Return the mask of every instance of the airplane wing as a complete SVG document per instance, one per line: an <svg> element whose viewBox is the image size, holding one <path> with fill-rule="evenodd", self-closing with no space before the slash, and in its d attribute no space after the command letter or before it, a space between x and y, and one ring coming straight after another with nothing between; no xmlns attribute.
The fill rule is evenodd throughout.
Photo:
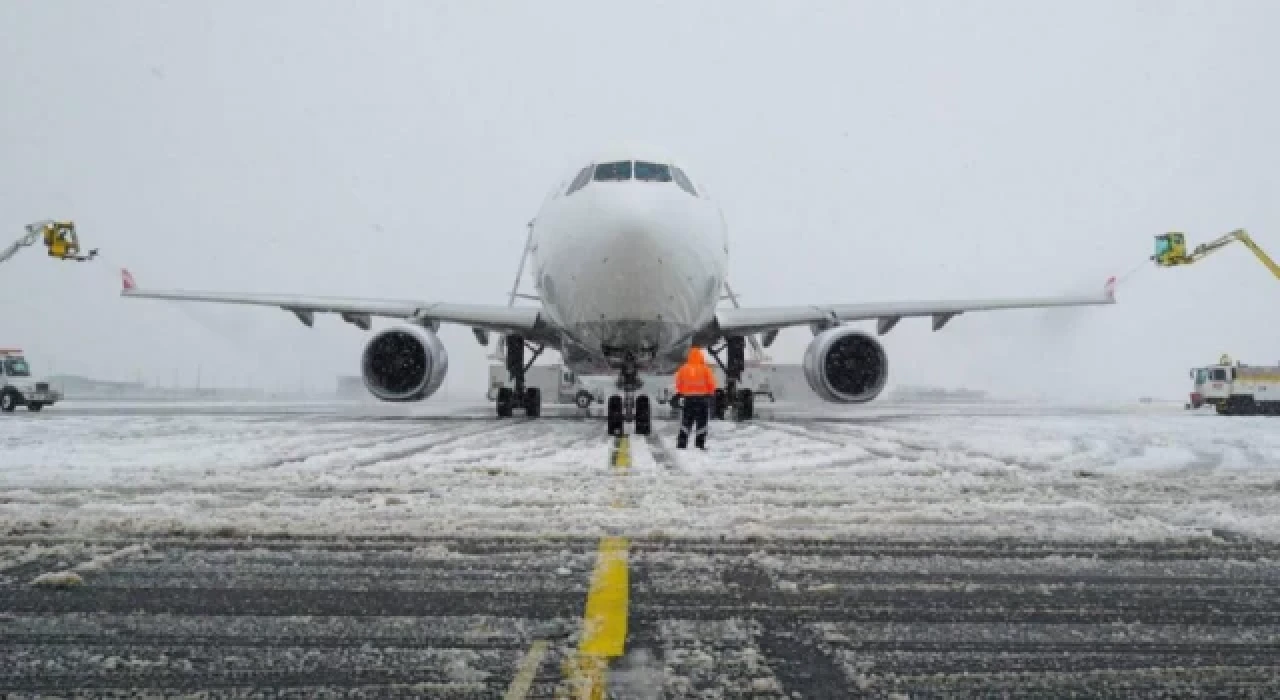
<svg viewBox="0 0 1280 700"><path fill-rule="evenodd" d="M460 304L419 301L263 294L248 294L179 290L154 290L138 288L129 270L122 270L123 286L121 295L125 297L182 301L193 301L277 307L295 314L302 323L311 327L316 313L337 313L345 320L365 330L369 330L373 316L416 321L450 323L501 333L518 332L532 334L546 328L539 308L476 304Z"/></svg>
<svg viewBox="0 0 1280 700"><path fill-rule="evenodd" d="M878 334L886 334L904 317L932 316L933 330L938 331L954 316L967 312L1018 309L1030 309L1115 304L1115 278L1111 277L1101 293L1092 295L1018 298L893 302L803 306L723 309L717 311L717 321L720 331L725 334L742 335L756 333L767 333L791 326L877 319Z"/></svg>

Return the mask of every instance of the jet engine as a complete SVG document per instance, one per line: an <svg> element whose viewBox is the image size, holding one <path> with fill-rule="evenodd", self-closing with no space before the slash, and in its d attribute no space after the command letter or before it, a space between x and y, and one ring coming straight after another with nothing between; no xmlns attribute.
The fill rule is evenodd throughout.
<svg viewBox="0 0 1280 700"><path fill-rule="evenodd" d="M434 332L419 325L402 325L383 330L372 337L363 350L361 367L364 384L374 396L383 401L394 402L420 401L430 396L440 388L447 374L448 360L445 348Z"/></svg>
<svg viewBox="0 0 1280 700"><path fill-rule="evenodd" d="M888 375L888 358L882 346L873 336L856 329L837 327L821 332L811 341L804 355L803 368L806 380L813 391L826 401L840 403L863 403L876 398L884 388Z"/></svg>

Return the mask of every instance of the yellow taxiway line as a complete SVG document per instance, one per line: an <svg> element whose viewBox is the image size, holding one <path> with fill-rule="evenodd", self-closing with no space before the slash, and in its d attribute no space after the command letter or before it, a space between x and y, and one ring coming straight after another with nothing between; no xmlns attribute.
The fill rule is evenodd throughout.
<svg viewBox="0 0 1280 700"><path fill-rule="evenodd" d="M629 595L629 573L628 564L629 542L627 538L610 536L600 540L587 598L582 633L577 653L567 669L570 697L585 700L602 700L606 695L608 660L622 656L624 650L627 626ZM619 436L611 453L610 461L616 475L624 475L631 464L630 444L628 436ZM623 507L622 503L615 500L614 507Z"/></svg>

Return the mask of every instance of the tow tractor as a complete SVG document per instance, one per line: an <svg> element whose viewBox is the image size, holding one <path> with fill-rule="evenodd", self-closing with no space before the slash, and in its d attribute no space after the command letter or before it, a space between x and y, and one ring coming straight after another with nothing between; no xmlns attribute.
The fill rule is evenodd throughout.
<svg viewBox="0 0 1280 700"><path fill-rule="evenodd" d="M1184 233L1172 232L1155 236L1155 251L1151 257L1158 267L1172 267L1191 264L1228 245L1237 241L1245 245L1271 273L1280 279L1280 268L1252 239L1244 229L1237 229L1216 239L1199 245L1188 255Z"/></svg>
<svg viewBox="0 0 1280 700"><path fill-rule="evenodd" d="M62 393L52 388L47 382L32 380L29 366L19 348L0 348L0 412L12 412L19 406L25 405L30 412L38 412L45 406L53 404L62 399Z"/></svg>
<svg viewBox="0 0 1280 700"><path fill-rule="evenodd" d="M1216 365L1194 368L1189 372L1194 384L1186 409L1196 409L1210 404L1219 415L1280 415L1280 365L1262 366L1251 366L1232 361L1228 355L1223 354Z"/></svg>

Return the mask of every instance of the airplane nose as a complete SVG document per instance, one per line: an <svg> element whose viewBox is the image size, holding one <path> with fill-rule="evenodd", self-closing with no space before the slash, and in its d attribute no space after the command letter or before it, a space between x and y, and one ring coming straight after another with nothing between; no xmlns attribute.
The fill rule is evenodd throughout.
<svg viewBox="0 0 1280 700"><path fill-rule="evenodd" d="M601 248L613 253L627 252L651 239L657 226L657 217L648 202L640 201L635 197L605 194L598 198L591 217L593 233L598 239Z"/></svg>
<svg viewBox="0 0 1280 700"><path fill-rule="evenodd" d="M611 259L626 258L633 264L646 267L678 248L672 239L680 236L686 223L683 219L683 211L666 197L667 192L660 192L651 186L640 186L630 183L614 187L602 187L598 189L592 212L592 229L599 248Z"/></svg>
<svg viewBox="0 0 1280 700"><path fill-rule="evenodd" d="M588 297L582 301L584 309L590 308L592 316L653 320L669 314L670 298L681 285L687 266L681 260L690 257L690 227L685 211L667 200L660 184L634 183L593 183L585 192L594 188L589 214L589 225L579 239L581 258L585 264L574 272L581 293ZM684 194L674 187L675 194Z"/></svg>

